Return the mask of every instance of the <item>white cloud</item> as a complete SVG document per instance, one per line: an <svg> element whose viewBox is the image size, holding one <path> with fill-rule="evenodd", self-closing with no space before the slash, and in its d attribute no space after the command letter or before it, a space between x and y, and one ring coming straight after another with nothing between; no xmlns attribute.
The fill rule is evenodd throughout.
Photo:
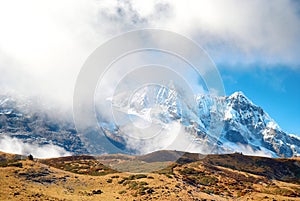
<svg viewBox="0 0 300 201"><path fill-rule="evenodd" d="M32 1L12 1L0 3L0 23L1 27L0 40L0 64L1 84L7 85L18 92L33 95L41 95L46 97L65 102L69 102L72 95L75 81L80 68L87 57L100 43L103 39L104 35L98 32L92 25L95 24L98 6L94 6L95 2L77 1Z"/></svg>
<svg viewBox="0 0 300 201"><path fill-rule="evenodd" d="M72 154L61 147L51 144L41 145L23 142L21 139L14 138L7 136L1 136L0 141L0 151L17 154L26 155L32 154L35 158L50 158L54 157L67 156Z"/></svg>
<svg viewBox="0 0 300 201"><path fill-rule="evenodd" d="M156 128L155 126L151 126L148 130L144 129L144 130L134 126L126 126L126 128L120 128L126 133L130 133L130 137L125 136L127 148L135 150L140 154L145 154L160 150L173 150L189 152L205 154L211 154L214 147L208 147L204 140L202 144L200 141L195 141L196 137L189 132L185 131L185 127L178 122L174 121L167 124L163 124L160 122L160 128ZM143 137L145 136L149 136L144 141Z"/></svg>
<svg viewBox="0 0 300 201"><path fill-rule="evenodd" d="M176 0L166 1L165 7L168 11L166 15L159 15L164 19L152 17L155 14L145 16L141 8L136 7L137 11L142 16L149 20L149 24L155 27L172 30L189 36L203 46L212 56L214 60L218 62L233 63L237 62L242 63L261 62L265 65L278 63L294 67L299 67L300 61L298 56L300 51L299 45L300 43L300 25L299 4L294 1L282 1L278 0L272 1L260 0L248 1L228 0L230 1L210 0L195 1L193 0L184 1Z"/></svg>
<svg viewBox="0 0 300 201"><path fill-rule="evenodd" d="M259 156L266 157L272 157L276 156L276 154L262 147L260 147L260 150L255 150L249 145L247 145L241 144L240 143L235 146L231 146L235 148L234 149L233 151L238 152L240 152L244 154L245 155Z"/></svg>
<svg viewBox="0 0 300 201"><path fill-rule="evenodd" d="M141 28L160 28L178 32L191 38L204 47L217 63L244 64L259 62L264 66L271 66L275 64L281 64L295 68L300 66L299 54L300 50L300 20L298 7L299 3L295 1L284 1L276 0L272 1L262 0L241 1L235 0L222 1L216 0L205 0L201 1L191 0L184 1L176 0L159 0L143 2L135 0L118 1L114 0L104 0L100 1L92 0L39 1L33 0L23 1L14 0L0 2L0 60L1 88L13 89L18 92L44 96L69 104L72 98L75 81L81 67L89 54L103 42L114 36L130 30Z"/></svg>

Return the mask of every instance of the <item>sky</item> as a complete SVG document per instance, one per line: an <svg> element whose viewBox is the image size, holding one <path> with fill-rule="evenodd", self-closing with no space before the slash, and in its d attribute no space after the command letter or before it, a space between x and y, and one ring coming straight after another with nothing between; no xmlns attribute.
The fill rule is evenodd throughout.
<svg viewBox="0 0 300 201"><path fill-rule="evenodd" d="M128 0L121 1L113 0L69 0L57 1L13 0L0 2L0 88L2 92L7 90L30 96L41 96L48 100L53 100L62 105L70 105L72 98L75 81L82 65L89 55L104 42L117 35L133 30L144 28L152 28L168 30L181 34L193 40L203 48L215 63L222 77L227 96L236 91L241 91L256 104L262 107L279 125L282 129L292 133L300 134L300 103L300 2L292 0L250 0L246 1L230 0L226 1L214 0L189 0L185 1L173 0L148 1Z"/></svg>
<svg viewBox="0 0 300 201"><path fill-rule="evenodd" d="M276 66L271 69L265 69L254 66L249 69L245 70L236 69L238 70L221 69L221 74L225 88L227 94L231 94L236 91L241 91L255 104L263 108L269 115L272 118L276 121L283 130L289 133L300 134L300 129L299 125L300 121L299 113L300 109L299 101L300 103L300 70L296 69L291 69L279 66Z"/></svg>

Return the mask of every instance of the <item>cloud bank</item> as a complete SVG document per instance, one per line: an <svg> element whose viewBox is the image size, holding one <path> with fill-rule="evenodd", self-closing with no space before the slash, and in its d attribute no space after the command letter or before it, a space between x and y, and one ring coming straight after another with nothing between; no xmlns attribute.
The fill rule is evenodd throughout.
<svg viewBox="0 0 300 201"><path fill-rule="evenodd" d="M14 138L7 136L1 136L0 141L0 151L17 154L26 155L24 156L31 154L36 158L49 158L72 155L68 152L62 148L58 146L51 144L41 145L23 142L22 140L15 138Z"/></svg>
<svg viewBox="0 0 300 201"><path fill-rule="evenodd" d="M0 72L1 76L0 85L2 90L13 90L17 92L39 95L69 104L72 97L74 84L80 68L90 53L103 42L114 36L130 30L142 28L159 28L174 31L187 36L199 43L210 55L217 64L238 64L242 67L252 63L259 63L263 66L268 67L279 64L293 68L300 68L299 54L300 50L300 28L299 5L298 1L262 0L244 1L232 0L226 1L212 0L194 1L190 0L183 2L178 0L146 1L128 0L124 1L108 0L98 1L94 0L38 1L33 0L23 1L12 0L0 2Z"/></svg>

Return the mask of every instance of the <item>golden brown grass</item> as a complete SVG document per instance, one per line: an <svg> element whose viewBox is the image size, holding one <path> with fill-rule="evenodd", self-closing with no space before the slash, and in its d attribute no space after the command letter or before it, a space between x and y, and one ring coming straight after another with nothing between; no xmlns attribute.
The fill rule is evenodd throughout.
<svg viewBox="0 0 300 201"><path fill-rule="evenodd" d="M185 164L174 163L170 166L154 173L128 173L111 171L109 167L105 167L105 174L88 174L94 172L78 172L82 169L85 170L89 169L96 170L97 166L103 169L102 163L98 163L94 158L84 157L64 158L34 161L26 160L17 160L14 155L5 155L0 153L3 162L12 163L21 163L21 166L6 166L0 167L0 200L112 200L222 200L300 200L300 184L271 179L264 175L256 174L240 170L244 165L240 164L238 168L225 167L218 165L214 165L212 161L202 160ZM75 169L65 169L73 164L77 164ZM245 157L242 159L247 162L248 158ZM222 161L219 157L218 162ZM233 156L230 160L234 160Z"/></svg>

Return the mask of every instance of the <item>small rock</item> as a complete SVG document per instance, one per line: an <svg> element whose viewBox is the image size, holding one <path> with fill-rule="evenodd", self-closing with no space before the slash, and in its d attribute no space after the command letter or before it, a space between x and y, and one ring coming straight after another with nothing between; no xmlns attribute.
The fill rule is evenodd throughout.
<svg viewBox="0 0 300 201"><path fill-rule="evenodd" d="M99 194L103 193L100 189L98 190L93 190L92 193L95 194Z"/></svg>

